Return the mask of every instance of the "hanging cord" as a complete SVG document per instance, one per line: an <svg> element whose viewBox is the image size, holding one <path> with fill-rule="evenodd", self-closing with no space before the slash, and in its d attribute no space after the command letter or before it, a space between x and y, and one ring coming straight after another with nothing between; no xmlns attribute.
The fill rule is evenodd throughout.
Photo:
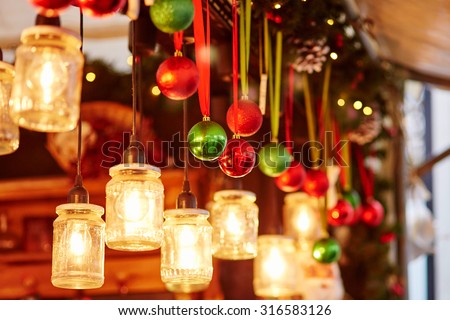
<svg viewBox="0 0 450 320"><path fill-rule="evenodd" d="M67 198L69 203L89 203L89 195L88 191L84 188L82 180L81 169L81 155L82 133L81 106L80 108L78 121L77 144L77 168L74 186L69 192ZM82 9L80 7L80 35L81 45L80 49L83 53L84 30L83 25L84 25Z"/></svg>
<svg viewBox="0 0 450 320"><path fill-rule="evenodd" d="M129 147L125 150L124 155L124 163L128 164L135 163L141 164L145 164L145 156L144 151L141 144L138 140L137 135L136 122L137 116L138 96L139 96L137 80L138 69L138 65L140 65L140 57L136 53L136 20L130 21L131 35L132 67L132 110L133 114L132 119L132 134L131 134Z"/></svg>
<svg viewBox="0 0 450 320"><path fill-rule="evenodd" d="M197 208L197 200L195 196L190 189L190 184L188 179L189 153L187 142L188 130L187 131L188 125L188 110L187 99L183 99L183 145L184 159L183 163L184 167L184 179L183 183L182 192L178 195L177 200L177 205L176 203L177 208ZM185 53L183 47L183 56Z"/></svg>

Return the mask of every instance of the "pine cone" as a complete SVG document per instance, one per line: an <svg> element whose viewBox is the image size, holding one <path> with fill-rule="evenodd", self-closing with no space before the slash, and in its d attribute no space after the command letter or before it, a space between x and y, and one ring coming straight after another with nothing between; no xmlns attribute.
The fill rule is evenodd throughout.
<svg viewBox="0 0 450 320"><path fill-rule="evenodd" d="M311 74L314 72L321 72L323 65L327 58L327 55L330 49L329 47L325 45L326 41L325 39L310 39L302 42L302 40L298 39L293 40L294 45L300 46L295 51L295 55L296 57L293 63L294 69L298 72L306 71L307 73Z"/></svg>
<svg viewBox="0 0 450 320"><path fill-rule="evenodd" d="M349 140L358 144L363 145L373 141L381 132L382 126L380 116L376 113L374 113L370 116L365 117L361 124L353 131L349 132L348 136Z"/></svg>

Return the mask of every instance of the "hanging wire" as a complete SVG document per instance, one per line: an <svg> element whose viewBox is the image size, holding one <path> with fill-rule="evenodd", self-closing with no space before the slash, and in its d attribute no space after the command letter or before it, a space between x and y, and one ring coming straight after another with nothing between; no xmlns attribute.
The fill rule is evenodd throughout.
<svg viewBox="0 0 450 320"><path fill-rule="evenodd" d="M136 137L136 114L138 101L136 89L137 89L137 66L138 64L136 60L138 59L137 55L136 54L136 41L135 37L136 31L135 32L136 24L136 20L132 20L131 23L131 30L132 46L131 44L132 52L132 105L133 113L132 134L132 138L131 136L132 141L135 141Z"/></svg>
<svg viewBox="0 0 450 320"><path fill-rule="evenodd" d="M77 167L75 181L74 186L69 192L67 198L69 203L89 203L89 195L88 191L84 187L82 182L81 167L81 155L82 133L81 106L80 105L78 122L77 139ZM83 14L81 7L79 11L80 15L80 38L81 42L80 51L83 52L84 31L84 27Z"/></svg>

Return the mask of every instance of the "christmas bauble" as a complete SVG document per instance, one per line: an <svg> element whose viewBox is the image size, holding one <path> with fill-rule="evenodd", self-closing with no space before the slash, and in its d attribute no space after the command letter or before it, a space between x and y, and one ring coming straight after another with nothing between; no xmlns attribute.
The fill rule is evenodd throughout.
<svg viewBox="0 0 450 320"><path fill-rule="evenodd" d="M175 56L167 59L161 63L156 72L156 81L159 89L165 96L173 100L183 100L193 95L197 90L199 82L199 74L195 63L191 59L181 56Z"/></svg>
<svg viewBox="0 0 450 320"><path fill-rule="evenodd" d="M340 259L341 253L341 248L339 244L335 239L331 238L323 238L316 241L313 246L312 251L313 258L317 261L323 263L330 263L335 262Z"/></svg>
<svg viewBox="0 0 450 320"><path fill-rule="evenodd" d="M194 16L194 6L192 0L155 0L153 4L150 7L150 17L156 27L160 30L166 33L172 33L181 31L187 29L192 23Z"/></svg>
<svg viewBox="0 0 450 320"><path fill-rule="evenodd" d="M353 190L345 191L344 191L342 195L344 199L348 201L353 207L355 209L360 206L361 202L360 196L356 190L352 189Z"/></svg>
<svg viewBox="0 0 450 320"><path fill-rule="evenodd" d="M363 207L360 203L360 205L355 208L354 207L354 211L353 218L346 224L350 225L353 225L358 222L359 222L362 214L362 211Z"/></svg>
<svg viewBox="0 0 450 320"><path fill-rule="evenodd" d="M226 117L227 124L229 128L232 132L241 136L246 137L250 136L254 134L261 128L263 121L263 117L260 109L258 105L254 102L250 100L246 99L242 99L238 101L237 110L237 126L235 126L235 108L233 104L229 107Z"/></svg>
<svg viewBox="0 0 450 320"><path fill-rule="evenodd" d="M280 175L274 179L277 186L280 190L286 192L294 192L300 190L303 185L306 176L306 172L304 168L300 162L293 160L290 165L289 168Z"/></svg>
<svg viewBox="0 0 450 320"><path fill-rule="evenodd" d="M106 17L114 14L119 12L123 8L127 2L127 0L78 0L78 4L81 8L83 12L87 15L94 17Z"/></svg>
<svg viewBox="0 0 450 320"><path fill-rule="evenodd" d="M227 175L231 177L238 178L242 177L246 175L251 172L255 165L256 159L256 154L254 148L246 140L234 138L229 140L228 139L225 149L218 159L219 165L221 170Z"/></svg>
<svg viewBox="0 0 450 320"><path fill-rule="evenodd" d="M216 122L208 120L203 120L192 127L188 133L188 146L191 153L197 158L201 160L209 160L209 161L217 159L224 151L227 141L227 136L225 130Z"/></svg>
<svg viewBox="0 0 450 320"><path fill-rule="evenodd" d="M384 209L380 202L374 199L369 199L366 203L362 205L360 220L366 224L370 226L376 227L376 226L380 225L384 218Z"/></svg>
<svg viewBox="0 0 450 320"><path fill-rule="evenodd" d="M284 145L274 142L270 142L261 148L258 153L259 163L258 165L261 171L266 175L272 177L276 177L282 174L289 167L292 160L292 156Z"/></svg>
<svg viewBox="0 0 450 320"><path fill-rule="evenodd" d="M325 195L329 187L329 181L327 176L325 172L321 170L317 169L310 169L312 170L307 170L305 179L303 185L303 189L307 194L312 196L319 197Z"/></svg>
<svg viewBox="0 0 450 320"><path fill-rule="evenodd" d="M336 205L332 208L328 210L327 219L329 224L333 226L340 226L349 224L353 219L354 213L354 209L352 205L348 201L344 199L338 199Z"/></svg>
<svg viewBox="0 0 450 320"><path fill-rule="evenodd" d="M54 17L59 15L59 12L67 8L73 1L74 0L29 0L30 3L38 8L39 8L39 13L42 15L49 17Z"/></svg>

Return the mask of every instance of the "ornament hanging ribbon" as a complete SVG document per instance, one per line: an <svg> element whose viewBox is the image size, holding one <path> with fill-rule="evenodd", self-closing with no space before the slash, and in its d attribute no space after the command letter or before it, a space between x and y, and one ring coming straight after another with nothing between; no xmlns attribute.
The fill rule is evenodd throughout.
<svg viewBox="0 0 450 320"><path fill-rule="evenodd" d="M304 95L306 114L307 125L308 135L309 140L312 144L317 142L316 135L316 124L315 115L313 110L311 93L310 89L308 75L304 70L302 73L303 79L304 91ZM319 159L319 151L317 147L312 146L311 153L313 167L315 163L316 164Z"/></svg>
<svg viewBox="0 0 450 320"><path fill-rule="evenodd" d="M245 0L245 6L240 7L239 31L240 59L240 64L241 86L242 94L244 97L248 97L249 90L248 79L249 66L250 56L250 45L251 23L251 12L252 0ZM244 4L244 1L240 2Z"/></svg>
<svg viewBox="0 0 450 320"><path fill-rule="evenodd" d="M233 100L234 122L234 132L236 136L239 136L238 119L238 85L239 87L238 81L239 77L238 72L239 67L238 66L238 19L237 0L232 0L232 15L233 19L232 34L232 59L233 81Z"/></svg>
<svg viewBox="0 0 450 320"><path fill-rule="evenodd" d="M269 87L270 113L271 112L270 118L271 124L272 142L278 142L279 126L280 105L281 91L281 80L282 58L282 50L283 34L281 30L276 32L275 70L273 71L271 45L271 39L269 31L268 19L265 16L264 21L264 38L265 64L268 71Z"/></svg>
<svg viewBox="0 0 450 320"><path fill-rule="evenodd" d="M291 155L293 154L292 128L293 115L294 95L294 88L295 72L294 68L291 64L289 68L288 89L288 94L287 101L285 109L285 137L287 145L286 147Z"/></svg>
<svg viewBox="0 0 450 320"><path fill-rule="evenodd" d="M183 36L184 32L182 31L178 31L180 32L174 32L173 36L174 38L175 55L177 56L181 56L182 54Z"/></svg>
<svg viewBox="0 0 450 320"><path fill-rule="evenodd" d="M198 93L200 108L203 116L209 118L210 114L210 32L209 9L209 2L206 0L206 36L205 33L205 29L203 17L203 11L202 0L193 0L194 8L194 18L193 25L195 41L195 47L196 63L199 73L199 77L200 81L198 89Z"/></svg>

